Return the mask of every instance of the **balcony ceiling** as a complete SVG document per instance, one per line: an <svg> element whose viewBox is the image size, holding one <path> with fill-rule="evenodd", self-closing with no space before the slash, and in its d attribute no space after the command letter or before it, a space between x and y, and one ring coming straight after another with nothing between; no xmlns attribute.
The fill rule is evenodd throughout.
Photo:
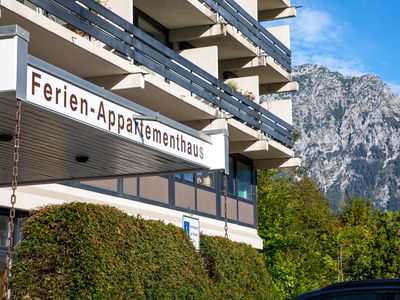
<svg viewBox="0 0 400 300"><path fill-rule="evenodd" d="M259 85L268 84L283 83L291 81L291 74L289 73L279 65L270 57L261 56L256 58L246 58L234 60L230 60L220 61L219 67L221 72L228 71L233 72L236 76L240 77L255 76L259 76Z"/></svg>
<svg viewBox="0 0 400 300"><path fill-rule="evenodd" d="M259 85L266 84L285 83L290 81L290 75L286 72L280 72L276 69L271 66L267 65L268 66L261 66L236 70L232 72L239 77L255 76L255 75L259 76Z"/></svg>
<svg viewBox="0 0 400 300"><path fill-rule="evenodd" d="M258 0L258 11L262 11L279 9L286 8L290 7L290 0Z"/></svg>
<svg viewBox="0 0 400 300"><path fill-rule="evenodd" d="M208 9L197 0L134 0L134 5L139 9L148 15L167 28L172 29L214 24L217 16Z"/></svg>

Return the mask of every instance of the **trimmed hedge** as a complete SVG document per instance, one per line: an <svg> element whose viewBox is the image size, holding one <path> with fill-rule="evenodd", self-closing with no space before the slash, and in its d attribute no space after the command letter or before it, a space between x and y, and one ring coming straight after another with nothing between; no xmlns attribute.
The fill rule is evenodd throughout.
<svg viewBox="0 0 400 300"><path fill-rule="evenodd" d="M263 255L251 246L241 243L237 243L222 237L214 237L201 235L201 253L205 261L210 276L213 280L216 288L216 297L219 299L280 299L276 289L265 267Z"/></svg>
<svg viewBox="0 0 400 300"><path fill-rule="evenodd" d="M11 285L15 299L163 299L211 299L213 288L201 258L197 253L183 230L175 226L128 216L115 208L90 204L73 203L59 206L49 206L33 212L23 227L24 238L17 248L14 260Z"/></svg>
<svg viewBox="0 0 400 300"><path fill-rule="evenodd" d="M11 283L14 299L249 299L274 299L274 291L259 252L247 245L235 243L224 238L202 236L200 253L195 250L186 233L180 228L157 221L150 221L135 217L129 216L114 207L80 203L49 206L32 212L23 227L24 238L17 248L13 264Z"/></svg>

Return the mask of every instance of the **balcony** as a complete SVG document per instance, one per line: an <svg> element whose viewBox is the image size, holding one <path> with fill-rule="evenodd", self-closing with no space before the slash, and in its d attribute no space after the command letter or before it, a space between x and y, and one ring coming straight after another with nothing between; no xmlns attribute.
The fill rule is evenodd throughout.
<svg viewBox="0 0 400 300"><path fill-rule="evenodd" d="M66 0L30 0L34 5L44 10L51 17L62 23L63 27L27 8L16 1L8 0L2 2L3 8L0 24L7 24L18 23L32 33L32 54L38 53L44 59L52 63L57 60L56 65L69 71L76 68L75 74L82 77L105 76L114 75L119 76L130 75L148 69L166 80L165 85L172 83L181 87L202 101L202 105L215 109L231 117L233 121L263 134L288 148L292 148L292 126L256 103L251 101L199 67L148 35L132 24L108 9L91 0L70 1ZM64 27L72 28L89 37L103 47L98 47L90 52L84 49L88 48L93 49L90 41L74 40L68 43L63 42L61 36L64 31L69 31ZM79 64L72 62L75 57L79 57ZM157 93L157 87L153 82L153 91ZM159 95L155 98L162 102L163 97ZM143 96L150 91L147 86ZM52 27L51 32L43 30ZM80 47L76 47L75 43L81 43ZM18 12L24 10L22 17ZM211 110L208 117L212 116ZM47 34L55 37L46 36Z"/></svg>
<svg viewBox="0 0 400 300"><path fill-rule="evenodd" d="M267 55L271 57L284 68L289 72L291 71L291 51L252 16L233 0L201 0L206 4L214 11L224 18L224 20L235 28L240 32L248 39L263 51Z"/></svg>
<svg viewBox="0 0 400 300"><path fill-rule="evenodd" d="M272 58L284 68L290 72L291 69L290 50L282 43L270 32L261 25L256 19L233 0L178 0L168 1L146 0L136 0L133 5L153 18L170 30L170 42L189 42L196 47L203 47L211 45L217 45L221 50L220 60L259 56L264 53ZM257 4L263 6L267 5L268 9L282 8L280 7L287 5L287 0L274 0L272 4L268 0ZM217 18L217 15L223 18L223 20ZM261 52L257 50L261 48Z"/></svg>

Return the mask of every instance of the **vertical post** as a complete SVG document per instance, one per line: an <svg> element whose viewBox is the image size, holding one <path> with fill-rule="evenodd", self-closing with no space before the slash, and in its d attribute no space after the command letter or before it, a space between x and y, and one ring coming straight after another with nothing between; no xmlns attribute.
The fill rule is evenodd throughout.
<svg viewBox="0 0 400 300"><path fill-rule="evenodd" d="M2 295L0 295L1 299L10 299L11 293L9 289L9 279L11 272L13 252L14 252L14 230L15 206L17 198L16 193L18 182L19 168L18 170L20 144L21 122L21 103L26 99L28 50L29 33L17 25L0 26L0 62L3 72L0 73L0 90L15 91L14 96L16 100L15 130L14 133L14 151L12 159L13 161L11 186L12 190L12 194L10 198L10 212L9 216L7 245L8 249L6 259L6 268L4 276L3 289Z"/></svg>
<svg viewBox="0 0 400 300"><path fill-rule="evenodd" d="M225 172L224 175L224 224L225 238L228 238L228 221L227 200L228 186L227 180L228 182L228 176Z"/></svg>
<svg viewBox="0 0 400 300"><path fill-rule="evenodd" d="M12 260L13 255L14 251L14 222L15 216L16 192L18 184L17 180L19 171L18 167L19 159L20 138L21 126L21 100L17 99L16 104L16 117L15 134L14 151L13 158L12 179L11 186L12 190L12 194L10 200L11 205L9 214L8 233L8 249L6 257L6 269L4 274L3 289L3 293L2 298L6 300L10 298L11 293L9 289L9 280L11 272Z"/></svg>

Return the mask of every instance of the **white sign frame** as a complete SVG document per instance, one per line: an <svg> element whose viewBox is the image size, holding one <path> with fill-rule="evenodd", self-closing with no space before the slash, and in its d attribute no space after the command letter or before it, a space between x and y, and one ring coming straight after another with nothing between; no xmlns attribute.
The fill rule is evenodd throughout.
<svg viewBox="0 0 400 300"><path fill-rule="evenodd" d="M199 251L200 249L200 220L191 216L183 215L182 220L182 228L188 233L190 240L193 244L196 250Z"/></svg>

